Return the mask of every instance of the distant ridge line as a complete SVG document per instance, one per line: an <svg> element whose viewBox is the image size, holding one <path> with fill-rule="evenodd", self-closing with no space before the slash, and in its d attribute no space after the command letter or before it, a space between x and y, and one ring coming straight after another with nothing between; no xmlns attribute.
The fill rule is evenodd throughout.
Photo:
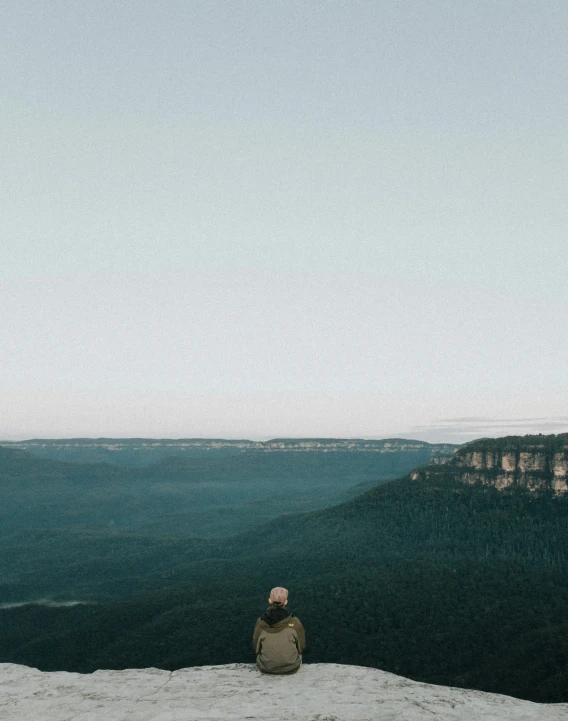
<svg viewBox="0 0 568 721"><path fill-rule="evenodd" d="M339 442L383 443L388 442L399 442L420 444L426 446L459 446L464 444L443 441L437 442L430 442L411 438L393 437L380 438L344 437L277 437L262 441L242 438L223 438L203 437L181 438L136 437L120 437L73 437L51 438L35 438L16 440L0 440L0 445L17 445L29 443L72 443L131 442L170 442L177 443L188 442L195 443L212 442L235 443L266 444L277 442L318 442L322 443Z"/></svg>

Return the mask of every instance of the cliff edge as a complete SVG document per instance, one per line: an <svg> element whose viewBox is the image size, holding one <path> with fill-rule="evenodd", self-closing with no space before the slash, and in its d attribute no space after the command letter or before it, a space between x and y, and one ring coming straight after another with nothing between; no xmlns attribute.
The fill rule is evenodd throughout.
<svg viewBox="0 0 568 721"><path fill-rule="evenodd" d="M86 675L62 672L45 673L28 667L11 664L0 664L0 720L5 721L102 721L219 721L284 719L290 721L441 721L564 721L568 716L568 704L537 704L501 695L419 683L375 669L335 664L307 664L293 676L266 676L259 673L254 665L242 664L185 668L171 673L153 668L116 671L105 670Z"/></svg>
<svg viewBox="0 0 568 721"><path fill-rule="evenodd" d="M449 461L442 466L426 466L411 473L413 479L451 474L461 481L468 483L481 483L501 489L512 487L523 487L530 491L547 490L557 493L564 493L568 491L568 434L525 436L511 436L502 438L477 440L462 446Z"/></svg>

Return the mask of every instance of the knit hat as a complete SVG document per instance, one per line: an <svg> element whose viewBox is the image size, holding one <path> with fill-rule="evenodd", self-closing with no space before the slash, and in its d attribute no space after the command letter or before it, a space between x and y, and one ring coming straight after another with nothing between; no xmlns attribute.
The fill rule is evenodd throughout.
<svg viewBox="0 0 568 721"><path fill-rule="evenodd" d="M273 602L278 603L285 603L288 599L288 590L282 587L276 587L271 590L269 599Z"/></svg>

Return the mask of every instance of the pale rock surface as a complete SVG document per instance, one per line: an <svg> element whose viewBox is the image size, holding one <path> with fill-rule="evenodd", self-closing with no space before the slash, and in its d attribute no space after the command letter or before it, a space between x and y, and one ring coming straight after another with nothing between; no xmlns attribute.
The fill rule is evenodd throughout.
<svg viewBox="0 0 568 721"><path fill-rule="evenodd" d="M568 435L563 433L559 438L567 438L563 443L563 449L554 452L546 448L544 443L530 445L528 450L513 451L494 449L476 449L469 444L463 448L457 450L453 457L440 457L445 468L440 469L435 462L412 471L410 475L413 480L424 479L435 479L442 472L453 471L456 479L464 483L481 483L501 490L513 486L524 487L531 491L544 490L552 490L558 494L568 493Z"/></svg>
<svg viewBox="0 0 568 721"><path fill-rule="evenodd" d="M307 664L292 676L262 676L254 665L240 664L185 668L172 673L151 668L116 671L100 671L85 675L63 672L43 673L35 669L12 664L0 664L0 720L5 721L225 721L231 720L270 721L277 719L290 721L497 721L567 721L568 704L536 704L505 696L414 682L401 677L374 669L336 664Z"/></svg>

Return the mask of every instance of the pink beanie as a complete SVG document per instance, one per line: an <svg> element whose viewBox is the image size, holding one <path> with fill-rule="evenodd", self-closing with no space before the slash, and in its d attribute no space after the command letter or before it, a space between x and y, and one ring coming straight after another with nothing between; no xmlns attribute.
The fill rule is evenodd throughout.
<svg viewBox="0 0 568 721"><path fill-rule="evenodd" d="M284 603L288 598L288 590L282 587L276 587L271 590L270 595L270 601L278 603Z"/></svg>

